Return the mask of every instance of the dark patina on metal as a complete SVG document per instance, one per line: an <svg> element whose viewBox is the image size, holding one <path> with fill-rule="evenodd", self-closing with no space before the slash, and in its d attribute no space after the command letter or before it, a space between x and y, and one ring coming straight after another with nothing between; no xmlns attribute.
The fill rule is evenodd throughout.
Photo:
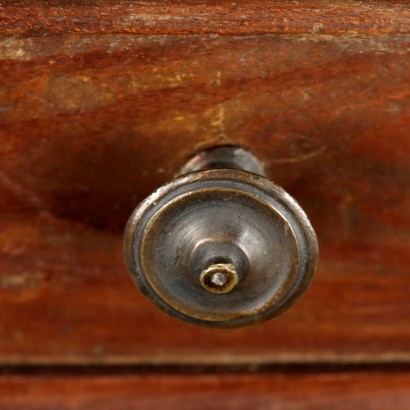
<svg viewBox="0 0 410 410"><path fill-rule="evenodd" d="M255 157L243 149L235 147L221 147L198 154L183 169L183 174L158 189L138 206L129 219L124 236L124 254L127 267L136 284L146 296L167 313L177 318L196 324L218 327L232 327L243 326L269 319L290 307L307 288L315 272L318 254L318 246L315 233L306 215L294 199L280 187L264 177L248 170L264 172Z"/></svg>

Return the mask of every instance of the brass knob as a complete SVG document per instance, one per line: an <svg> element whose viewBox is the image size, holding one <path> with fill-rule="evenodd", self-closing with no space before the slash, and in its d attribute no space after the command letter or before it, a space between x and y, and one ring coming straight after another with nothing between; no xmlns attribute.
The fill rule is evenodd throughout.
<svg viewBox="0 0 410 410"><path fill-rule="evenodd" d="M262 321L277 315L292 305L307 288L315 272L318 254L318 246L315 233L305 213L293 198L280 187L263 176L263 168L254 156L244 149L233 147L219 147L199 153L185 165L180 176L156 190L135 209L126 226L124 237L124 257L129 272L142 293L168 314L191 323L217 327L232 327L243 326Z"/></svg>

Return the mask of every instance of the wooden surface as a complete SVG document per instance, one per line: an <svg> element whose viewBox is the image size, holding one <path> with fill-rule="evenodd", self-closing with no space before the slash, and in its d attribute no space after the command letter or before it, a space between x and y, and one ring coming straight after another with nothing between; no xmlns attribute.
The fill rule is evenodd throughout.
<svg viewBox="0 0 410 410"><path fill-rule="evenodd" d="M0 7L0 34L25 34L36 36L53 33L109 34L116 33L155 34L198 34L215 33L219 34L316 33L335 34L358 33L410 33L410 8L407 0L373 0L369 1L345 0L305 0L301 1L293 0L284 1L268 0L239 0L232 2L217 0L173 0L169 1L157 0L151 1L79 0L75 1L49 0L5 0Z"/></svg>
<svg viewBox="0 0 410 410"><path fill-rule="evenodd" d="M405 362L410 361L410 86L410 35L329 36L325 35L207 36L141 36L119 35L92 36L67 34L58 36L0 38L0 301L0 363L152 363ZM299 201L311 219L319 237L320 259L317 275L310 290L295 307L275 320L249 329L217 330L192 327L165 316L138 294L122 262L122 229L129 215L139 201L172 176L192 153L208 145L236 143L250 149L263 160L273 178Z"/></svg>
<svg viewBox="0 0 410 410"><path fill-rule="evenodd" d="M320 0L291 1L255 0L221 1L7 0L0 4L0 409L156 409L166 407L172 409L359 409L398 410L410 408L410 103L410 6L408 0ZM144 299L131 282L122 262L122 230L129 215L139 201L175 174L187 158L200 149L220 144L238 144L253 151L264 163L270 175L302 204L317 231L320 247L320 267L309 291L295 307L272 321L247 329L225 330L198 328L170 319Z"/></svg>
<svg viewBox="0 0 410 410"><path fill-rule="evenodd" d="M33 377L15 376L0 379L0 406L2 410L95 409L135 409L144 410L165 408L182 410L191 409L203 410L207 409L264 410L272 409L295 410L326 410L331 409L348 410L407 410L410 397L410 374L401 372L345 372L331 373L278 373L255 375L183 375L116 375L90 377L86 376L43 376Z"/></svg>

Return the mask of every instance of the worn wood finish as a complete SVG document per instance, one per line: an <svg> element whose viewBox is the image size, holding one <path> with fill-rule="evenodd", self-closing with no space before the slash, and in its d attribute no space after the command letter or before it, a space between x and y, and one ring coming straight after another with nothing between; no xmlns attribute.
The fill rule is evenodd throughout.
<svg viewBox="0 0 410 410"><path fill-rule="evenodd" d="M36 38L12 37L0 39L0 301L0 363L122 363L340 362L387 362L410 361L410 138L410 36L241 36L85 36L68 35ZM264 162L273 177L302 204L317 231L321 252L318 274L306 296L293 309L273 321L250 329L210 330L179 323L163 315L138 293L122 265L122 229L131 211L140 200L171 177L194 151L205 147L232 142L253 150Z"/></svg>
<svg viewBox="0 0 410 410"><path fill-rule="evenodd" d="M85 376L66 376L12 377L0 378L0 406L3 410L66 409L153 409L164 408L164 402L167 409L213 409L217 408L241 410L250 409L282 409L294 410L298 409L383 410L407 410L410 402L410 374L402 372L363 372L317 373L278 373L258 375L198 375L194 377L181 375L134 375L89 377Z"/></svg>
<svg viewBox="0 0 410 410"><path fill-rule="evenodd" d="M141 1L89 0L71 1L51 0L5 0L0 7L0 34L17 34L42 35L46 33L77 33L90 34L123 33L146 34L198 34L215 33L219 34L314 33L334 34L339 33L410 33L410 6L406 0L385 0L367 1L345 0L331 1L325 0L289 1L263 0L242 0L231 2L216 0L170 0Z"/></svg>

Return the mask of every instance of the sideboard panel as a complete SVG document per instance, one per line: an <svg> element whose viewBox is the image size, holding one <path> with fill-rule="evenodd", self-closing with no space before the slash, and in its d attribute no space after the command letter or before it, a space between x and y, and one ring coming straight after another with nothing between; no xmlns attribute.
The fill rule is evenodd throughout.
<svg viewBox="0 0 410 410"><path fill-rule="evenodd" d="M66 34L42 36L9 36L0 38L0 363L160 363L397 362L410 361L410 132L410 35L353 35L337 36L314 34L230 36L207 35L143 36L121 34L91 35ZM294 308L270 322L247 329L223 330L196 328L165 316L138 294L122 262L122 229L131 211L142 198L170 178L193 152L217 144L240 144L260 156L274 180L294 196L306 210L318 234L321 255L318 272L310 290Z"/></svg>

